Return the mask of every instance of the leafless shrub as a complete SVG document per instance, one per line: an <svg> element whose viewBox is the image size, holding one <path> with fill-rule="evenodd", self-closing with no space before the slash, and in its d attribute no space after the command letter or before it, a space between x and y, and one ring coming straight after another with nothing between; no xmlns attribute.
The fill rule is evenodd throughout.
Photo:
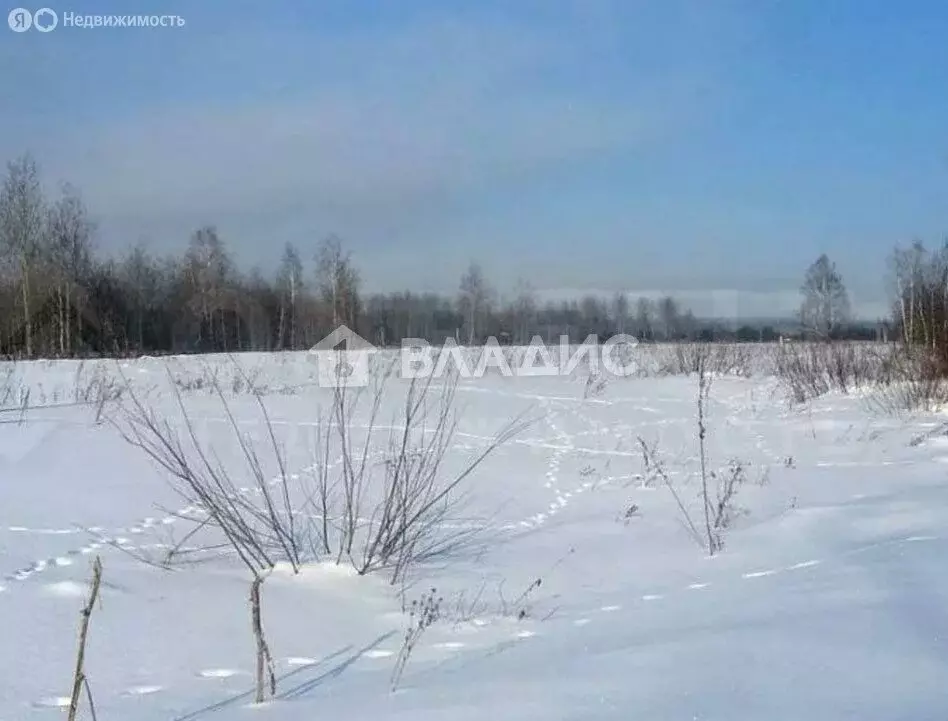
<svg viewBox="0 0 948 721"><path fill-rule="evenodd" d="M654 487L656 481L660 479L659 468L653 466L653 461L655 454L655 449L648 446L641 436L637 438L641 452L643 464L643 471L641 475L641 487L644 489L650 489Z"/></svg>
<svg viewBox="0 0 948 721"><path fill-rule="evenodd" d="M730 528L736 518L747 513L746 509L736 506L735 499L740 489L747 480L746 468L742 462L736 459L732 459L724 473L712 471L711 476L716 489L716 494L710 513L710 524L718 550L723 549L723 539L722 532Z"/></svg>
<svg viewBox="0 0 948 721"><path fill-rule="evenodd" d="M527 586L521 594L509 602L503 595L503 582L498 588L498 593L500 597L500 603L501 615L505 617L514 617L518 620L524 620L530 615L531 611L529 600L533 595L542 585L542 578L538 577Z"/></svg>
<svg viewBox="0 0 948 721"><path fill-rule="evenodd" d="M122 386L106 373L101 365L97 365L91 376L85 374L86 365L83 360L77 366L71 389L55 387L48 391L41 383L35 383L35 390L17 376L15 365L11 364L0 377L0 414L19 412L19 418L17 422L22 423L28 411L34 409L76 406L91 406L95 411L95 424L102 423L107 406L121 398Z"/></svg>
<svg viewBox="0 0 948 721"><path fill-rule="evenodd" d="M536 595L543 584L575 551L575 547L569 547L563 555L559 557L548 567L544 569L513 599L508 599L505 593L506 579L498 581L496 589L496 598L490 597L485 600L486 580L482 583L475 594L470 595L462 590L452 607L443 617L459 624L471 621L480 616L496 616L507 619L523 620L534 616ZM540 620L546 620L556 612L555 608L546 613Z"/></svg>
<svg viewBox="0 0 948 721"><path fill-rule="evenodd" d="M173 381L176 387L180 391L189 392L202 390L206 388L207 384L203 376L195 376L187 377L173 376Z"/></svg>
<svg viewBox="0 0 948 721"><path fill-rule="evenodd" d="M95 423L98 424L102 422L105 410L108 404L118 401L121 397L123 390L121 384L114 378L107 375L101 365L96 365L90 378L84 377L85 361L81 361L77 367L73 385L73 402L78 405L89 405L95 409Z"/></svg>
<svg viewBox="0 0 948 721"><path fill-rule="evenodd" d="M251 574L251 617L257 652L257 701L275 692L275 676L261 621L260 594L262 583L279 562L286 562L295 574L305 561L326 555L350 564L361 574L390 568L393 582L403 577L411 564L459 550L472 540L472 529L451 530L445 523L463 500L463 484L477 467L502 443L526 426L518 417L452 474L444 471L443 461L452 444L457 421L453 408L456 379L435 399L430 378L410 382L398 424L392 424L388 444L381 456L373 444L387 374L368 397L371 405L367 428L360 428L355 413L361 393L342 386L334 389L329 412L318 414L312 487L300 486L304 497L291 499L285 457L260 394L253 393L254 383L243 374L240 390L248 389L255 397L266 438L261 447L241 431L215 375L201 376L210 379L238 448L237 467L224 465L196 430L183 401L181 380L170 374L180 422L176 427L145 405L128 383L121 414L114 422L126 441L142 450L170 474L173 487L189 504L206 512L186 538L204 529L221 534ZM265 451L280 470L276 478L268 478L259 452ZM365 431L365 441L356 440L355 429ZM402 666L412 650L410 642Z"/></svg>
<svg viewBox="0 0 948 721"><path fill-rule="evenodd" d="M410 380L400 416L392 427L382 462L370 464L374 431L378 429L378 417L387 376L383 376L369 399L369 413L363 442L354 440L355 409L362 395L342 386L335 388L331 415L318 423L313 471L314 489L309 495L311 516L319 521L314 533L323 552L351 563L360 575L385 568L392 571L392 583L397 582L412 564L457 550L472 540L475 531L468 529L447 530L445 523L463 500L463 485L478 466L501 445L527 426L522 416L511 421L495 438L471 457L453 475L443 472L443 461L453 442L457 421L454 406L457 377L447 383L437 398L431 398L432 378Z"/></svg>
<svg viewBox="0 0 948 721"><path fill-rule="evenodd" d="M260 395L255 396L266 438L263 445L280 471L276 479L268 479L256 444L242 432L218 383L215 389L233 436L237 440L245 487L234 483L235 469L226 467L199 436L183 402L181 387L172 379L182 432L147 407L128 384L123 416L114 422L126 441L142 450L171 475L173 487L190 505L203 509L207 514L200 525L221 533L251 574L252 619L257 648L258 669L270 666L269 656L260 621L260 585L277 563L286 562L295 574L306 560L327 554L351 564L360 574L390 568L394 584L414 563L456 551L470 541L474 530L448 530L445 523L463 499L462 485L492 451L526 426L519 417L452 474L444 473L442 463L451 445L457 422L453 409L455 385L450 383L438 399L430 398L431 379L410 382L399 424L393 426L381 464L372 445L385 383L375 387L364 443L354 439L356 403L360 395L342 386L334 388L330 413L319 416L312 485L296 503L291 499L284 453ZM258 673L258 698L263 698L266 673Z"/></svg>
<svg viewBox="0 0 948 721"><path fill-rule="evenodd" d="M441 618L441 607L443 600L441 596L436 597L437 589L433 588L428 592L422 595L420 599L413 600L408 610L408 623L400 650L397 656L391 679L391 685L392 691L397 690L405 668L416 645L427 629Z"/></svg>
<svg viewBox="0 0 948 721"><path fill-rule="evenodd" d="M699 448L701 482L707 538L708 549L711 556L720 549L720 540L712 528L711 515L711 506L708 482L706 444L707 427L705 421L705 409L710 394L711 378L707 373L703 361L699 361L698 370L698 378L697 421Z"/></svg>
<svg viewBox="0 0 948 721"><path fill-rule="evenodd" d="M456 597L447 615L456 624L467 623L482 615L490 612L490 604L484 601L484 596L487 586L487 582L483 581L475 593L471 594L466 590L462 590Z"/></svg>
<svg viewBox="0 0 948 721"><path fill-rule="evenodd" d="M587 399L600 396L605 390L608 384L606 379L601 376L601 374L594 372L590 372L587 378L584 389L583 398Z"/></svg>
<svg viewBox="0 0 948 721"><path fill-rule="evenodd" d="M671 370L677 375L686 375L697 373L702 370L706 370L714 350L713 346L709 343L679 343L674 345L674 364Z"/></svg>
<svg viewBox="0 0 948 721"><path fill-rule="evenodd" d="M16 374L16 364L10 364L0 381L0 414L10 414L8 415L0 415L0 422L10 422L22 424L25 418L26 413L30 406L31 389L21 382ZM19 414L15 420L11 419L14 413Z"/></svg>
<svg viewBox="0 0 948 721"><path fill-rule="evenodd" d="M940 358L935 354L925 349L909 347L904 347L890 355L885 366L885 376L877 385L876 392L871 395L869 401L871 407L884 413L896 414L921 410L932 411L948 403L948 375L944 372Z"/></svg>
<svg viewBox="0 0 948 721"><path fill-rule="evenodd" d="M170 474L175 490L191 505L203 508L208 514L212 526L224 535L242 561L255 577L270 570L281 560L286 561L297 572L303 559L294 528L294 512L290 501L284 457L263 402L257 403L268 433L268 446L280 471L280 494L275 495L256 449L251 440L241 431L228 403L218 388L218 395L229 425L239 445L245 472L252 482L254 494L242 493L232 479L232 474L200 438L185 406L179 389L174 392L184 429L184 440L169 422L160 418L153 408L146 408L136 393L127 385L131 405L125 408L124 418L115 424L126 441L142 450Z"/></svg>
<svg viewBox="0 0 948 721"><path fill-rule="evenodd" d="M715 375L728 375L748 377L752 374L754 367L754 358L751 344L698 342L680 342L655 348L652 352L655 357L655 372L659 375L689 375L697 373L700 367Z"/></svg>
<svg viewBox="0 0 948 721"><path fill-rule="evenodd" d="M888 382L891 377L891 369L887 351L865 342L828 341L823 342L788 343L776 346L774 352L774 370L778 378L782 380L793 402L801 403L833 391L848 393L858 388Z"/></svg>
<svg viewBox="0 0 948 721"><path fill-rule="evenodd" d="M18 388L15 375L16 369L15 364L11 363L0 376L0 409L4 409L9 408L11 404L16 403L15 398L19 397L17 392Z"/></svg>
<svg viewBox="0 0 948 721"><path fill-rule="evenodd" d="M892 344L881 346L869 343L836 341L780 345L775 352L775 372L784 384L792 401L802 403L830 392L850 393L862 387L871 391L869 402L875 409L887 413L921 410L932 410L948 402L948 373L938 352L922 345Z"/></svg>

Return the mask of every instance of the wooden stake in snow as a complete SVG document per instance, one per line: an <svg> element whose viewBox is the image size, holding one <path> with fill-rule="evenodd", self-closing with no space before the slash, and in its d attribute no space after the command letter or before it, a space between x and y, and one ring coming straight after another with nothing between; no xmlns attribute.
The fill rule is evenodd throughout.
<svg viewBox="0 0 948 721"><path fill-rule="evenodd" d="M93 564L93 576L90 596L86 605L81 612L81 618L79 640L73 684L68 715L68 721L75 721L78 712L79 700L83 688L85 688L92 716L94 721L96 717L95 707L92 695L84 669L85 650L90 619L98 598L101 581L102 569L101 559L97 556Z"/></svg>
<svg viewBox="0 0 948 721"><path fill-rule="evenodd" d="M260 593L260 588L264 579L258 574L251 585L250 600L251 604L253 633L256 641L256 688L255 703L262 703L265 698L265 680L269 682L270 696L276 695L276 680L272 658L263 633L261 618Z"/></svg>

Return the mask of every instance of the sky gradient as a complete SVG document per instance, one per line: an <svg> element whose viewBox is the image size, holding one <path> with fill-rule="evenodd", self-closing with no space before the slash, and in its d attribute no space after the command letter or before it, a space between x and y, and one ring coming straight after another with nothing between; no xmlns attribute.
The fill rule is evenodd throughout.
<svg viewBox="0 0 948 721"><path fill-rule="evenodd" d="M308 257L326 234L337 233L351 249L369 290L413 289L454 292L466 263L478 259L495 288L507 292L521 275L548 297L590 291L668 292L693 298L698 314L767 314L792 309L806 266L824 251L837 263L861 316L884 313L886 258L894 245L918 238L936 246L948 229L948 3L792 0L608 1L354 2L350 0L160 3L49 0L49 8L81 14L178 14L186 20L184 28L59 28L48 34L0 32L0 159L32 151L51 187L66 180L78 186L98 223L100 247L114 251L143 239L157 252L181 249L196 226L215 224L244 267L274 268L285 241L293 241Z"/></svg>

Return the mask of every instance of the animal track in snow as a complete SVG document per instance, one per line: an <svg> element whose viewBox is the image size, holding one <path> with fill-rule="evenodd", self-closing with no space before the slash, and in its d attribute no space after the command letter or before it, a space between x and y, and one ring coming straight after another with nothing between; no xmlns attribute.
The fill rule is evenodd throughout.
<svg viewBox="0 0 948 721"><path fill-rule="evenodd" d="M750 579L763 577L773 575L777 573L777 571L773 569L744 573L741 577L745 579Z"/></svg>
<svg viewBox="0 0 948 721"><path fill-rule="evenodd" d="M197 676L210 680L223 680L249 674L230 668L209 668L197 672ZM913 535L889 542L869 544L856 551L897 544L938 540L938 536L926 535ZM69 697L51 696L32 703L36 708L64 708L69 706ZM139 685L127 689L120 695L129 696L147 696L163 691L164 687L157 685ZM47 584L46 589L57 589L67 596L76 595L80 589L85 593L85 586L70 581L56 584ZM288 657L282 660L287 667L303 667L318 664L318 659L307 657ZM764 569L742 573L730 583L736 583L738 579L758 578L779 574L780 569ZM366 659L387 659L396 655L394 651L386 649L372 649L360 654ZM818 559L811 559L784 567L784 571L808 569L822 565L825 561ZM456 640L430 644L432 648L447 650L460 650L470 645ZM578 614L570 623L578 629L594 623L594 614ZM538 636L535 630L521 628L506 645ZM658 602L666 598L667 594L656 594L640 595L642 602ZM695 582L682 587L683 591L711 588L709 583ZM623 610L621 604L599 606L599 613L611 613ZM482 619L474 619L471 624L475 631L490 624ZM727 587L731 584L716 582L715 587ZM840 559L849 556L851 552L839 554Z"/></svg>
<svg viewBox="0 0 948 721"><path fill-rule="evenodd" d="M151 695L159 692L163 690L163 686L153 685L142 685L129 688L122 694L126 696L137 696L135 697Z"/></svg>
<svg viewBox="0 0 948 721"><path fill-rule="evenodd" d="M234 677L242 674L238 670L226 668L212 668L199 671L198 676L207 679L225 679Z"/></svg>
<svg viewBox="0 0 948 721"><path fill-rule="evenodd" d="M366 658L375 659L387 658L393 656L394 652L389 650L381 649L371 649L361 654Z"/></svg>
<svg viewBox="0 0 948 721"><path fill-rule="evenodd" d="M805 561L797 563L788 567L787 570L795 570L813 567L818 565L822 563L822 561L816 559Z"/></svg>
<svg viewBox="0 0 948 721"><path fill-rule="evenodd" d="M193 507L180 510L177 515L171 515L159 520L149 517L130 526L113 529L111 536L102 526L92 526L83 528L61 529L31 529L21 526L12 526L7 529L22 533L33 533L43 535L75 535L83 533L91 534L96 540L76 548L70 549L55 556L38 560L19 570L5 575L4 581L24 581L38 574L43 573L52 568L61 568L74 565L74 558L78 556L87 556L107 546L116 546L132 551L135 547L124 534L140 536L157 525L169 525L176 521L178 517L194 512Z"/></svg>
<svg viewBox="0 0 948 721"><path fill-rule="evenodd" d="M73 565L72 557L89 555L105 547L115 546L127 551L151 548L171 548L168 544L160 543L134 546L129 536L144 536L147 531L172 525L179 521L190 517L206 515L204 509L190 505L159 518L148 516L128 526L117 527L111 530L98 525L63 529L52 529L48 528L34 529L23 526L8 526L7 530L11 532L42 535L69 535L90 534L95 540L82 546L68 550L55 557L35 561L28 566L3 576L4 580L17 582L26 580L53 567L59 568Z"/></svg>
<svg viewBox="0 0 948 721"><path fill-rule="evenodd" d="M306 657L289 657L283 661L289 666L297 667L313 665L319 662L317 659Z"/></svg>
<svg viewBox="0 0 948 721"><path fill-rule="evenodd" d="M794 571L817 567L825 562L820 559L811 559L790 565L782 569L766 569L741 573L739 577L741 580L767 577L777 575L784 571ZM891 541L878 542L870 544L839 554L838 558L843 558L877 548L908 543L912 543L939 540L939 537L932 535L914 535ZM712 584L705 582L694 582L682 587L682 591L709 589ZM639 598L644 602L657 602L665 599L667 594L656 594L644 594ZM606 605L599 608L599 612L613 612L621 609L621 605ZM722 583L717 587L728 587L734 584L736 580L729 583ZM586 623L579 623L584 619L579 619L573 623L578 626Z"/></svg>

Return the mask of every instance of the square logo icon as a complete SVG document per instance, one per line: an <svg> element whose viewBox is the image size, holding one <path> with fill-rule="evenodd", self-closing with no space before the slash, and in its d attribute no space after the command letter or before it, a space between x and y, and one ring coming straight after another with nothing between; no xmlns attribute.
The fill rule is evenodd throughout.
<svg viewBox="0 0 948 721"><path fill-rule="evenodd" d="M342 324L312 348L310 352L317 365L318 386L327 388L352 387L365 387L369 384L370 358L377 351L376 347L347 327Z"/></svg>

